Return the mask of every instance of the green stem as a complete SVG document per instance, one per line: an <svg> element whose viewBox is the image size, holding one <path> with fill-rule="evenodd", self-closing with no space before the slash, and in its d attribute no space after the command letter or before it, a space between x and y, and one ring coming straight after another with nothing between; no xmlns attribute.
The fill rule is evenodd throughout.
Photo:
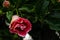
<svg viewBox="0 0 60 40"><path fill-rule="evenodd" d="M21 10L20 12L20 16L22 17Z"/></svg>
<svg viewBox="0 0 60 40"><path fill-rule="evenodd" d="M18 12L17 8L16 11L17 15L19 15Z"/></svg>

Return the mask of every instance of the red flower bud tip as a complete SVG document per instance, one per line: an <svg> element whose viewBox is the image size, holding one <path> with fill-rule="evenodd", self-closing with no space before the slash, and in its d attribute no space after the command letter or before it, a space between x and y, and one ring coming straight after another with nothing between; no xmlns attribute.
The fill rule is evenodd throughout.
<svg viewBox="0 0 60 40"><path fill-rule="evenodd" d="M7 0L4 0L3 5L3 7L9 8L10 4L11 3Z"/></svg>
<svg viewBox="0 0 60 40"><path fill-rule="evenodd" d="M28 19L22 18L16 15L15 14L12 18L9 28L11 33L13 33L17 34L22 37L25 37L27 33L31 30L32 25Z"/></svg>

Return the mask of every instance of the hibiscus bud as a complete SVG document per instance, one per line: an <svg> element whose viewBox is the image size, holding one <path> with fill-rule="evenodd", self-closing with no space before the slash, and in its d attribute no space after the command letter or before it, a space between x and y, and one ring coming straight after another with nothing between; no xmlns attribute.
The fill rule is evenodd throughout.
<svg viewBox="0 0 60 40"><path fill-rule="evenodd" d="M11 3L7 0L4 0L3 5L3 7L9 8L10 4Z"/></svg>
<svg viewBox="0 0 60 40"><path fill-rule="evenodd" d="M9 26L10 32L13 33L17 34L22 37L25 37L28 32L30 31L32 26L29 20L24 18L22 18L16 15L15 14L12 18L11 22Z"/></svg>

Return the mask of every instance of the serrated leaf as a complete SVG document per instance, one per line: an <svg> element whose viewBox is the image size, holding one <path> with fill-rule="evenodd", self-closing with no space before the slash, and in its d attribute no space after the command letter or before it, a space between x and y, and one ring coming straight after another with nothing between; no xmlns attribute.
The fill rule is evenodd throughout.
<svg viewBox="0 0 60 40"><path fill-rule="evenodd" d="M11 21L11 20L13 13L12 11L8 11L7 13L6 11L6 16L9 21Z"/></svg>

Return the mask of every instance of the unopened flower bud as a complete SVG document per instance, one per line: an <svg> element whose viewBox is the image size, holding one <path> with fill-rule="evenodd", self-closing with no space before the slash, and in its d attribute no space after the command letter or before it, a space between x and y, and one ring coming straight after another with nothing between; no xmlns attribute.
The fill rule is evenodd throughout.
<svg viewBox="0 0 60 40"><path fill-rule="evenodd" d="M7 0L4 0L3 5L3 7L9 8L10 4L11 3Z"/></svg>

